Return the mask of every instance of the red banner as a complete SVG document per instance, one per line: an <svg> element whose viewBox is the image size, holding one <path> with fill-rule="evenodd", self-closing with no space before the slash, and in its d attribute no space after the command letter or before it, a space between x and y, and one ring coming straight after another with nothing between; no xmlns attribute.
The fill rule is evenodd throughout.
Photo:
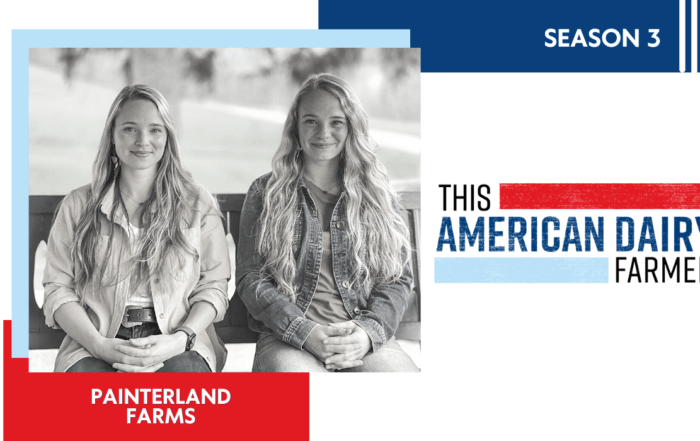
<svg viewBox="0 0 700 441"><path fill-rule="evenodd" d="M149 439L227 439L283 439L287 441L309 439L309 374L214 373L206 374L170 373L166 374L44 373L28 373L28 359L12 359L11 354L11 321L4 321L4 440L31 439L70 440L97 437L102 440Z"/></svg>
<svg viewBox="0 0 700 441"><path fill-rule="evenodd" d="M684 209L700 209L700 184L500 184L500 209Z"/></svg>

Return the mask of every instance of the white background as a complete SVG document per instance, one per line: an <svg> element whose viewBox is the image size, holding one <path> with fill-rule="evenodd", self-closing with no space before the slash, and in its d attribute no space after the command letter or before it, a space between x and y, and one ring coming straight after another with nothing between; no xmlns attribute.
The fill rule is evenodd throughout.
<svg viewBox="0 0 700 441"><path fill-rule="evenodd" d="M311 438L317 440L468 439L472 440L651 439L699 439L700 361L698 347L700 299L698 285L433 285L433 261L442 214L439 183L489 184L494 188L502 182L697 182L700 85L696 74L422 74L423 327L421 375L311 375ZM199 1L196 7L174 12L170 3L126 2L122 3L65 2L15 5L3 14L1 54L7 68L0 70L1 130L5 147L0 150L0 205L10 206L11 134L10 28L145 29L317 28L317 1L219 3ZM5 290L1 303L3 318L10 319L10 217L0 218L0 267ZM612 234L614 225L607 221L608 234ZM615 254L606 243L606 256Z"/></svg>
<svg viewBox="0 0 700 441"><path fill-rule="evenodd" d="M312 375L312 435L331 430L336 418L319 421L319 414L339 413L348 401L336 401L322 391L347 390L351 396L361 395L362 431L370 439L397 439L542 440L696 439L700 438L699 322L700 292L698 284L520 284L433 284L433 259L438 256L495 257L488 253L440 253L436 251L442 216L466 215L472 222L478 216L558 216L562 222L561 238L567 217L583 214L566 210L498 212L498 183L616 183L698 183L698 133L700 86L696 74L422 74L422 291L422 372L417 379L406 375L372 375L342 378ZM605 253L542 253L542 247L533 257L610 257L610 274L614 283L614 215L630 216L637 220L637 234L644 215L654 216L660 240L660 216L699 216L698 211L589 211L586 215L606 217ZM489 212L466 213L442 212L442 184L489 184L492 189L492 208ZM692 241L697 256L700 240L695 223ZM336 439L354 439L358 433L341 433ZM497 253L507 257L526 253ZM697 260L692 278L698 279ZM680 254L663 253L673 259Z"/></svg>
<svg viewBox="0 0 700 441"><path fill-rule="evenodd" d="M442 205L438 183L492 184L530 182L613 182L648 183L698 182L698 130L700 89L697 74L422 74L423 136L422 177L424 274L423 331L423 415L433 415L446 423L430 425L435 439L450 438L447 427L458 428L471 439L699 439L698 423L700 306L699 285L624 285L507 284L431 285L434 256L448 257L436 251ZM614 283L614 218L606 212L606 252L585 257L611 257L610 273ZM660 211L638 211L615 212L641 220L643 215L660 215ZM578 215L570 210L545 210L537 217ZM492 210L484 216L522 214ZM694 224L695 257L700 244ZM557 257L582 257L586 254L568 253ZM681 215L699 216L698 210Z"/></svg>

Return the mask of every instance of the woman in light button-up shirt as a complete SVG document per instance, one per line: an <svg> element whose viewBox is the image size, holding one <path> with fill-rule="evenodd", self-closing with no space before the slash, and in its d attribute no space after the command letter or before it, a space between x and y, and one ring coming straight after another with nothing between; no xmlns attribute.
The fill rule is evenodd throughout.
<svg viewBox="0 0 700 441"><path fill-rule="evenodd" d="M115 371L138 372L169 371L217 371L224 365L225 350L216 337L212 323L222 319L228 307L227 287L230 271L227 246L217 203L208 191L194 182L182 165L171 112L165 98L156 90L143 84L124 87L111 106L93 167L93 183L70 192L61 204L49 237L46 269L44 274L45 296L44 312L48 326L63 329L67 334L59 350L55 371ZM124 313L135 301L155 310L154 321L135 325Z"/></svg>

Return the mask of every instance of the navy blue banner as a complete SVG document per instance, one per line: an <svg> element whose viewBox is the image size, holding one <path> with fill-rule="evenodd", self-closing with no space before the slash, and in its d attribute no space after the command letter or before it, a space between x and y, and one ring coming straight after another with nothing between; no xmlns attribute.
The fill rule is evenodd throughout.
<svg viewBox="0 0 700 441"><path fill-rule="evenodd" d="M489 1L450 1L410 2L395 0L356 0L351 4L319 0L319 29L411 29L411 47L422 47L422 72L674 72L691 70L691 0L685 1L683 8L678 0L609 0L563 1L559 0L529 1L515 0ZM685 10L685 20L681 20L681 9ZM680 33L683 28L685 37L681 40Z"/></svg>

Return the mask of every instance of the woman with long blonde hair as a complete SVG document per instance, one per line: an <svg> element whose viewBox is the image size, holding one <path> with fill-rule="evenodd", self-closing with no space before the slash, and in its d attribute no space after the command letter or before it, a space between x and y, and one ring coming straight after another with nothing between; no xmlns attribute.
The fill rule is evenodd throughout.
<svg viewBox="0 0 700 441"><path fill-rule="evenodd" d="M236 275L237 290L248 310L250 328L259 333L253 371L417 371L416 366L393 338L407 305L412 277L409 263L410 245L408 229L402 219L396 193L390 185L385 169L377 159L374 144L369 137L367 116L354 92L344 80L329 74L318 74L310 77L301 87L292 104L284 126L282 141L272 160L272 172L255 180L247 193L241 219Z"/></svg>
<svg viewBox="0 0 700 441"><path fill-rule="evenodd" d="M172 114L165 99L157 90L145 85L134 85L122 88L110 108L94 164L92 183L72 191L63 200L51 230L44 276L45 294L44 312L48 326L63 329L67 334L59 350L55 371L84 372L176 372L207 372L223 367L225 351L213 332L212 322L222 319L228 306L227 281L230 277L228 253L218 204L207 190L195 183L182 165Z"/></svg>

